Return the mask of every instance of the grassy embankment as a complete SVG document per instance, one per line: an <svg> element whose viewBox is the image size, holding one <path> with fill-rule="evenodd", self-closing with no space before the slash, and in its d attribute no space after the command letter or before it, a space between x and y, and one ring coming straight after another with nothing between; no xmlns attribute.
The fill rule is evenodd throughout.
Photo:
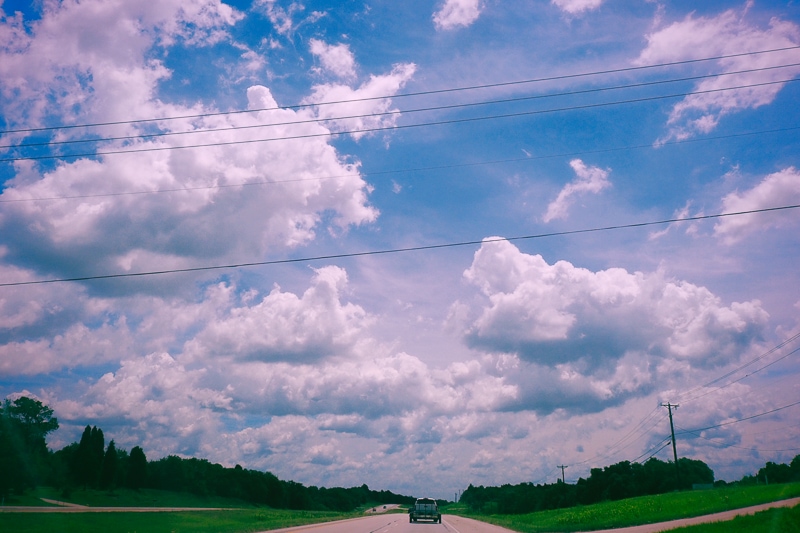
<svg viewBox="0 0 800 533"><path fill-rule="evenodd" d="M92 490L74 490L66 497L57 491L41 487L35 491L4 501L6 506L51 506L39 498L45 498L94 507L164 507L225 508L221 511L68 513L34 513L0 512L0 530L18 533L35 533L56 531L67 533L239 533L262 531L362 516L364 512L345 513L312 511L300 511L278 510L255 506L238 500L219 498L206 498L185 493L149 490L133 491L120 489L112 492Z"/></svg>
<svg viewBox="0 0 800 533"><path fill-rule="evenodd" d="M713 490L672 493L556 510L519 515L484 515L468 513L463 507L451 506L444 511L471 517L524 533L589 531L653 523L714 513L800 496L800 483L780 485L718 488ZM728 521L725 533L739 530L730 529L732 523ZM794 514L800 514L800 508L789 513L787 520ZM777 511L770 516L784 515L785 511ZM753 533L747 525L742 531ZM767 529L771 532L780 530ZM762 516L761 521L768 520ZM788 529L795 532L800 530Z"/></svg>
<svg viewBox="0 0 800 533"><path fill-rule="evenodd" d="M753 515L736 517L733 521L719 522L675 529L669 533L795 533L800 532L800 505L793 508L779 508L763 511Z"/></svg>

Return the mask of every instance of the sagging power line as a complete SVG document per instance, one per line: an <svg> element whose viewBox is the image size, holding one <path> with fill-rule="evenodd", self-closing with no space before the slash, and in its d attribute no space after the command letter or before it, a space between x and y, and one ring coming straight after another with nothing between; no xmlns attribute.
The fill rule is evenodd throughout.
<svg viewBox="0 0 800 533"><path fill-rule="evenodd" d="M462 124L539 115L569 111L585 110L684 97L692 95L707 94L790 83L800 80L790 78L786 79L721 88L686 92L605 102L568 106L558 108L542 109L476 117L458 118L419 123L369 127L340 131L330 131L253 139L244 139L182 145L154 146L127 149L123 148L110 150L66 154L26 156L0 158L0 163L6 163L29 160L34 161L42 160L82 158L112 155L146 153L202 148L207 148L273 142L373 133L382 131L410 129L424 127Z"/></svg>
<svg viewBox="0 0 800 533"><path fill-rule="evenodd" d="M352 177L369 177L396 174L425 172L511 163L528 162L556 158L567 158L624 151L644 149L652 149L652 143L548 154L532 155L523 157L433 166L382 170L325 176L267 181L253 181L203 186L135 191L123 191L102 193L26 198L0 198L0 203L18 203L73 199L82 199L134 195L142 195L227 189L228 188L276 185L299 182L319 181ZM735 133L698 138L676 139L662 143L661 147L675 146L687 144L789 132L799 130L800 126Z"/></svg>
<svg viewBox="0 0 800 533"><path fill-rule="evenodd" d="M117 125L136 124L191 119L285 109L294 109L380 100L391 98L401 98L459 92L565 80L611 74L618 74L660 68L693 64L748 56L774 53L800 49L800 45L753 51L748 51L707 57L654 64L593 71L511 81L414 92L407 93L312 103L306 103L255 109L235 110L142 119L101 122L44 127L8 129L0 132L0 134L39 132Z"/></svg>
<svg viewBox="0 0 800 533"><path fill-rule="evenodd" d="M626 224L510 237L502 237L399 248L366 251L297 258L218 265L192 267L130 273L122 273L29 281L0 283L0 287L35 285L68 282L74 282L141 277L170 274L234 269L248 267L310 262L325 260L371 256L419 251L436 250L466 246L481 245L485 243L506 241L510 242L560 236L574 235L644 227L674 223L713 219L759 213L775 212L800 208L799 204L728 213L724 213Z"/></svg>
<svg viewBox="0 0 800 533"><path fill-rule="evenodd" d="M579 90L474 102L385 111L381 112L331 117L317 117L299 120L230 126L179 131L170 131L118 136L36 142L0 145L0 149L23 148L99 143L103 142L141 140L175 136L238 131L307 124L414 114L418 113L459 109L482 106L514 103L560 97L584 95L609 91L648 87L666 84L737 75L800 66L800 62L765 67L685 77ZM725 88L713 89L718 91L729 90ZM780 81L771 83L783 83Z"/></svg>

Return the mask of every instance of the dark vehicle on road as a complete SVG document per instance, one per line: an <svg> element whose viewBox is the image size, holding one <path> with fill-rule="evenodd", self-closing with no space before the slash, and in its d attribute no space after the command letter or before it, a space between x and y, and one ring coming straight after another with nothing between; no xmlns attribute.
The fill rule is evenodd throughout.
<svg viewBox="0 0 800 533"><path fill-rule="evenodd" d="M416 500L414 506L409 509L409 522L414 523L420 520L432 520L430 521L441 523L441 515L439 511L437 503L434 499L426 498L421 498Z"/></svg>

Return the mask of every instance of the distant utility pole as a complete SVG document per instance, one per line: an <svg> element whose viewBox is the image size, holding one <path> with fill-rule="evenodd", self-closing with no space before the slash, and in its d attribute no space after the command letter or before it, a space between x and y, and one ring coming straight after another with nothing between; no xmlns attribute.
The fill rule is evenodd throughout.
<svg viewBox="0 0 800 533"><path fill-rule="evenodd" d="M678 409L679 405L670 404L668 401L666 404L662 403L661 406L668 408L670 424L672 440L672 445L674 457L676 471L677 481L678 486L680 486L680 473L678 465L678 458L676 448L676 443L674 429L672 412L672 408Z"/></svg>
<svg viewBox="0 0 800 533"><path fill-rule="evenodd" d="M564 470L569 466L563 465L558 465L557 468L560 468L562 471L562 483L565 483L564 472Z"/></svg>

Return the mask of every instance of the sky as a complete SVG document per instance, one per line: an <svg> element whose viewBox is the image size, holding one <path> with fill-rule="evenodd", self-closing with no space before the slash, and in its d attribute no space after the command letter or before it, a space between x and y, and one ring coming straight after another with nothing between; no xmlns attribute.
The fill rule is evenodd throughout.
<svg viewBox="0 0 800 533"><path fill-rule="evenodd" d="M800 454L800 32L800 5L795 1L458 0L402 1L163 0L157 3L116 0L4 1L0 11L0 397L34 396L53 408L61 427L47 439L52 450L77 441L86 424L96 425L121 448L142 447L150 460L173 454L264 471L311 486L357 486L451 499L470 484L553 483L564 473L568 483L619 461L672 460L667 402L673 410L678 456L705 461L720 479L731 481Z"/></svg>

